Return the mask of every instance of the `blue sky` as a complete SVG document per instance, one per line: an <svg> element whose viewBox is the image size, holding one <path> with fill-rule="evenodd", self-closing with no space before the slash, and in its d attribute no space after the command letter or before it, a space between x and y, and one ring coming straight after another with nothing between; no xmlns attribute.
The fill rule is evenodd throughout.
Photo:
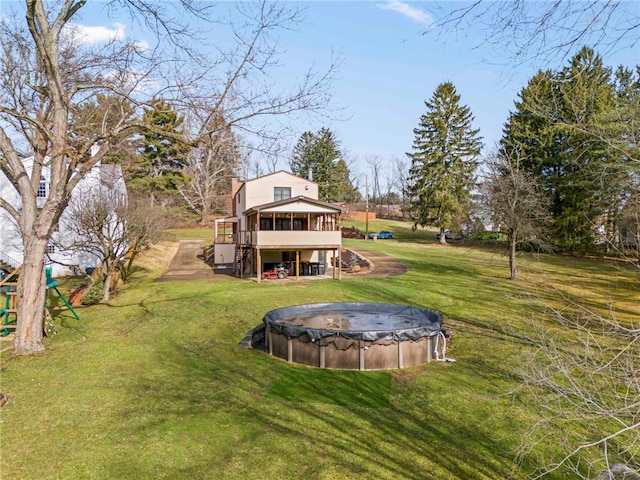
<svg viewBox="0 0 640 480"><path fill-rule="evenodd" d="M498 58L490 47L482 44L483 32L471 29L441 38L430 34L424 35L436 2L401 2L397 0L382 2L359 2L329 1L308 3L307 23L289 48L301 57L322 59L331 47L343 57L339 78L335 83L335 99L337 104L345 106L348 119L331 125L343 142L343 146L352 155L363 159L366 155L392 156L411 151L413 131L426 108L423 101L430 99L437 85L445 81L452 81L461 97L461 103L469 106L475 118L475 124L488 145L492 145L500 138L502 127L519 92L540 66L531 64L514 67L507 64L508 58ZM613 66L624 64L629 66L640 63L638 50L626 49L609 56L604 55L605 64ZM640 19L640 1L629 5L627 11ZM458 8L462 2L444 2L444 8ZM567 61L548 67L558 68Z"/></svg>
<svg viewBox="0 0 640 480"><path fill-rule="evenodd" d="M410 2L398 0L364 1L334 1L284 2L292 6L300 5L306 9L304 21L294 30L281 32L282 64L273 77L276 83L290 84L293 79L298 78L312 65L321 72L336 55L341 59L339 71L333 85L333 101L338 119L319 121L299 121L296 126L300 133L326 126L335 132L354 169L364 174L366 157L374 154L386 160L412 150L413 131L425 110L424 101L430 98L438 84L451 80L461 97L461 103L470 108L486 145L491 146L500 138L502 127L520 90L541 66L556 69L566 64L566 59L557 59L555 64L536 65L532 64L509 65L510 57L482 43L484 32L470 24L463 31L452 32L440 37L429 31L433 20L445 10L465 6L463 1L437 2ZM144 40L140 27L127 24L128 18L108 19L100 1L88 3L87 8L83 8L82 25L93 27L87 34L93 37L114 34ZM613 67L622 64L630 67L640 63L639 46L637 40L634 48L621 46L614 53L602 52L605 64ZM640 2L632 1L625 5L612 26L638 23L640 17ZM233 6L233 2L221 1L218 6L223 12ZM277 167L287 169L288 161L284 156ZM531 4L544 7L545 1Z"/></svg>
<svg viewBox="0 0 640 480"><path fill-rule="evenodd" d="M348 119L333 125L348 152L355 156L376 155L385 156L403 154L411 149L414 129L425 110L424 101L429 99L440 82L451 81L456 86L462 102L470 107L483 136L496 139L517 91L527 78L520 72L506 84L500 68L488 68L469 49L465 41L449 42L446 46L422 34L426 26L413 18L395 11L381 8L386 3L350 2L312 2L308 11L309 24L294 51L312 51L320 58L326 48L331 47L342 55L340 74L335 84L336 103L344 107Z"/></svg>

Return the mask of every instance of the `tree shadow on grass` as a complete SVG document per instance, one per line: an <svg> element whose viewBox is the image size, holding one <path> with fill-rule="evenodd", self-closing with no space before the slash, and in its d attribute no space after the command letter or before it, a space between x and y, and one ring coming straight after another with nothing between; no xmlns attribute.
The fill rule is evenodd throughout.
<svg viewBox="0 0 640 480"><path fill-rule="evenodd" d="M360 372L306 368L291 368L284 371L280 378L271 385L264 398L271 400L283 400L288 402L332 404L353 407L361 407L373 409L389 409L391 382L391 373L387 371L373 372Z"/></svg>
<svg viewBox="0 0 640 480"><path fill-rule="evenodd" d="M184 345L170 341L153 353L154 373L141 372L129 386L130 404L121 414L120 437L129 438L149 455L162 451L159 468L165 478L212 478L244 478L317 478L321 473L329 478L340 473L348 478L401 478L405 479L506 478L512 474L511 452L515 447L512 441L494 436L491 415L496 399L474 394L475 390L484 391L482 385L442 382L454 366L434 363L413 368L413 381L392 384L393 372L338 372L291 365L260 352L244 351L204 340ZM112 462L114 476L124 464L140 478L149 473L143 459L125 449ZM185 462L179 461L183 448L189 451L195 441L200 448ZM482 404L473 404L474 415L468 409L469 403L481 400ZM170 438L179 438L184 445L170 443ZM515 478L525 478L521 470L516 469ZM279 463L280 458L294 459Z"/></svg>

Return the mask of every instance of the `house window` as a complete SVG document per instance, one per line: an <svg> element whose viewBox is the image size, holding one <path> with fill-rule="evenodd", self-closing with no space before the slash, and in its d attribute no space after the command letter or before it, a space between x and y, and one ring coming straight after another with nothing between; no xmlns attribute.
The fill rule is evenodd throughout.
<svg viewBox="0 0 640 480"><path fill-rule="evenodd" d="M44 177L41 177L37 192L37 197L40 198L46 198L47 196L47 185Z"/></svg>
<svg viewBox="0 0 640 480"><path fill-rule="evenodd" d="M46 253L49 254L54 254L55 252L55 246L52 244L48 244L46 248Z"/></svg>
<svg viewBox="0 0 640 480"><path fill-rule="evenodd" d="M291 223L289 218L276 218L275 229L276 230L291 230Z"/></svg>
<svg viewBox="0 0 640 480"><path fill-rule="evenodd" d="M293 230L296 230L303 231L307 230L307 223L306 218L294 218L293 225Z"/></svg>
<svg viewBox="0 0 640 480"><path fill-rule="evenodd" d="M273 223L272 218L261 218L260 221L260 230L273 230Z"/></svg>
<svg viewBox="0 0 640 480"><path fill-rule="evenodd" d="M291 198L291 187L274 187L274 201L289 199Z"/></svg>

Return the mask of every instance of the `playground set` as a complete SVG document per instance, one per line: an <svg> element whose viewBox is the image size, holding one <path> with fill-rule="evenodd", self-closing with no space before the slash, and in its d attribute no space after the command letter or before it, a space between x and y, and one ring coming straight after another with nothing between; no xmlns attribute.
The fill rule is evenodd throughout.
<svg viewBox="0 0 640 480"><path fill-rule="evenodd" d="M21 266L5 275L0 281L0 298L4 294L4 309L0 304L0 336L5 337L9 335L11 330L15 331L17 324L17 319L19 314L17 306L17 287ZM57 282L51 277L51 268L47 267L45 270L46 276L46 284L47 290L54 290L66 307L72 314L76 320L81 320L76 312L59 290ZM45 301L44 310L43 333L47 336L51 336L56 333L48 303Z"/></svg>

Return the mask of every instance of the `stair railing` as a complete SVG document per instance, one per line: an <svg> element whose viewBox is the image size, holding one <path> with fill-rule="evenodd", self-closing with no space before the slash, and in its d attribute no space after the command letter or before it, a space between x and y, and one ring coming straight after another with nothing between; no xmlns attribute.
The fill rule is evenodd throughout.
<svg viewBox="0 0 640 480"><path fill-rule="evenodd" d="M20 266L21 262L17 260L16 260L0 251L0 263L3 263L8 266L12 269L14 270Z"/></svg>

